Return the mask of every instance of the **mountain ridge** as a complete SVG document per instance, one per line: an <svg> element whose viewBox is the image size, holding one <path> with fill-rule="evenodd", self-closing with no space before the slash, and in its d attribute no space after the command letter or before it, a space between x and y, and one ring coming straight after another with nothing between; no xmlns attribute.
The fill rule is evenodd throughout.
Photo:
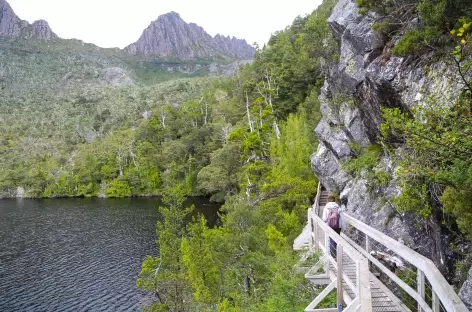
<svg viewBox="0 0 472 312"><path fill-rule="evenodd" d="M139 55L148 58L176 58L185 61L198 60L196 59L248 60L253 58L255 49L244 40L228 36L217 35L213 37L206 32L204 28L194 23L186 23L177 12L172 12L161 15L148 26L137 41L119 50L132 55ZM53 32L47 21L43 20L37 20L31 24L19 18L6 0L0 0L0 38L21 39L37 39L46 41L62 39Z"/></svg>
<svg viewBox="0 0 472 312"><path fill-rule="evenodd" d="M125 51L134 54L152 55L163 57L170 57L176 55L181 59L190 60L200 58L222 58L226 59L231 58L246 59L253 58L255 50L244 40L233 37L218 35L214 37L210 35L200 26L194 23L186 23L177 12L172 11L166 14L161 15L144 30L138 41L126 47Z"/></svg>
<svg viewBox="0 0 472 312"><path fill-rule="evenodd" d="M19 18L15 13L9 4L6 0L0 0L0 37L13 38L39 39L44 40L48 40L60 38L52 31L47 21L43 20L37 20L31 24L26 21Z"/></svg>

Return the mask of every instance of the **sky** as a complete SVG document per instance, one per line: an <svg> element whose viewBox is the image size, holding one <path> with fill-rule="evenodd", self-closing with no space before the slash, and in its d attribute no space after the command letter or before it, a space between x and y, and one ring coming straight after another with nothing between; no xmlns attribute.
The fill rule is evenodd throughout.
<svg viewBox="0 0 472 312"><path fill-rule="evenodd" d="M147 26L160 15L173 11L178 12L187 23L193 22L201 26L212 36L217 34L228 35L247 40L250 45L256 42L261 46L267 42L273 32L280 30L291 24L296 16L309 14L320 4L321 0L234 0L230 1L204 0L110 0L7 0L17 15L22 19L32 22L39 19L47 20L53 31L63 38L74 38L103 47L118 47L122 48L136 41Z"/></svg>

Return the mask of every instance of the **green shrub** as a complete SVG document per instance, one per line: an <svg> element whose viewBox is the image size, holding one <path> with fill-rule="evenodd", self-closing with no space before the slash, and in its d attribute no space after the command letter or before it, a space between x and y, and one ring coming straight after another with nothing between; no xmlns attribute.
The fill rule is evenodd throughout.
<svg viewBox="0 0 472 312"><path fill-rule="evenodd" d="M426 185L405 185L402 190L402 192L399 196L392 198L392 203L397 207L398 211L402 212L409 211L414 211L420 216L426 219L431 215L432 210L431 206L429 202L428 190Z"/></svg>
<svg viewBox="0 0 472 312"><path fill-rule="evenodd" d="M362 176L367 182L368 191L373 191L377 187L382 187L387 186L390 180L390 175L382 168L378 168L380 157L383 152L382 146L378 144L369 145L364 151L358 144L352 144L351 147L358 156L355 157L343 164L343 169L355 176Z"/></svg>
<svg viewBox="0 0 472 312"><path fill-rule="evenodd" d="M413 30L412 31L408 31L403 37L401 41L394 47L392 51L394 55L401 56L405 55L412 52L413 51L417 52L421 50L423 46L423 43L424 35L421 31Z"/></svg>
<svg viewBox="0 0 472 312"><path fill-rule="evenodd" d="M43 194L44 197L71 197L75 196L75 182L73 177L71 173L67 172L62 172L56 182L48 185L45 190Z"/></svg>
<svg viewBox="0 0 472 312"><path fill-rule="evenodd" d="M132 195L131 189L128 184L124 181L118 178L112 181L107 184L106 195L111 198L118 197L118 198L131 196L131 193Z"/></svg>
<svg viewBox="0 0 472 312"><path fill-rule="evenodd" d="M386 6L390 1L376 0L356 0L356 4L359 9L359 13L363 15L367 14L368 13L370 9L371 10L378 12L382 12L384 11Z"/></svg>
<svg viewBox="0 0 472 312"><path fill-rule="evenodd" d="M388 173L384 171L379 171L375 173L374 177L374 181L377 185L382 186L387 186L390 180L390 177Z"/></svg>
<svg viewBox="0 0 472 312"><path fill-rule="evenodd" d="M411 287L411 288L416 289L417 278L417 274L413 271L407 269L407 270L400 271L402 270L397 270L396 275L403 281ZM400 297L402 301L407 307L413 311L415 311L417 307L417 303L416 302L407 292L402 289L400 289Z"/></svg>
<svg viewBox="0 0 472 312"><path fill-rule="evenodd" d="M464 189L460 189L449 187L447 187L442 196L441 201L444 206L445 211L451 215L455 217L457 223L462 232L468 237L468 239L472 240L472 230L471 226L472 222L472 191L470 188L464 187ZM472 178L469 178L470 180L463 185L470 185ZM471 172L470 176L472 177L472 168L468 170Z"/></svg>
<svg viewBox="0 0 472 312"><path fill-rule="evenodd" d="M354 175L360 175L363 170L371 171L374 167L378 165L380 156L382 152L382 148L379 144L374 144L369 146L357 156L348 161L343 165L343 169L349 172Z"/></svg>
<svg viewBox="0 0 472 312"><path fill-rule="evenodd" d="M451 28L460 18L472 16L472 11L470 5L470 1L462 0L390 0L386 1L376 0L355 0L361 14L365 14L369 11L374 11L382 17L381 21L374 24L373 29L389 36L393 37L405 31L405 33L393 50L393 54L398 56L413 55L418 55L432 49L442 51L442 48L450 45L453 40L448 34ZM418 21L412 26L414 20Z"/></svg>
<svg viewBox="0 0 472 312"><path fill-rule="evenodd" d="M386 19L380 22L377 22L373 24L373 29L378 32L383 33L388 33L390 29L390 24L388 20Z"/></svg>
<svg viewBox="0 0 472 312"><path fill-rule="evenodd" d="M455 264L455 272L453 281L454 285L459 285L459 287L463 285L463 284L467 279L469 270L471 269L472 265L472 254L468 253L470 254L465 254L463 259L459 261ZM456 252L458 251L453 249L457 249L459 248L454 248L454 246L449 246ZM459 253L463 253L460 250Z"/></svg>

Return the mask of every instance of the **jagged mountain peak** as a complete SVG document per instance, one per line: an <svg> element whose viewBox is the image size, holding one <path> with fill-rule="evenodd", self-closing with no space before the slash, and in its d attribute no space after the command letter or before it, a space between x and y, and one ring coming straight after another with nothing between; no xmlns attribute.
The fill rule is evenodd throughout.
<svg viewBox="0 0 472 312"><path fill-rule="evenodd" d="M128 46L126 49L129 53L149 55L157 57L172 58L176 58L184 60L189 60L201 58L206 59L252 59L254 54L254 48L248 45L246 41L219 35L212 37L200 26L194 23L187 23L181 18L179 13L173 11L160 16L145 29L138 41Z"/></svg>
<svg viewBox="0 0 472 312"><path fill-rule="evenodd" d="M160 18L164 18L169 17L182 19L181 18L179 13L174 11L170 11L170 12L163 14L158 17L158 19Z"/></svg>
<svg viewBox="0 0 472 312"><path fill-rule="evenodd" d="M58 38L58 37L52 30L49 25L47 21L43 20L37 20L31 25L32 29L32 34L34 38L36 38L46 40Z"/></svg>
<svg viewBox="0 0 472 312"><path fill-rule="evenodd" d="M164 23L168 22L173 23L185 23L185 22L180 15L180 14L174 11L172 11L165 14L160 15L157 19L151 22L150 26L154 24Z"/></svg>
<svg viewBox="0 0 472 312"><path fill-rule="evenodd" d="M26 21L20 19L15 13L9 4L6 0L0 0L0 37L9 38L32 38L46 40L54 39L59 37L51 30L49 25L46 21L42 20L35 21L33 24L30 24Z"/></svg>
<svg viewBox="0 0 472 312"><path fill-rule="evenodd" d="M171 12L161 15L144 30L138 41L126 47L125 51L132 54L147 55L160 58L173 58L183 60L208 59L249 60L253 58L255 50L245 41L234 37L219 35L212 37L200 25L185 22L176 11ZM59 38L51 29L47 21L43 20L36 21L31 24L19 18L6 0L0 0L0 38L16 38L50 40Z"/></svg>

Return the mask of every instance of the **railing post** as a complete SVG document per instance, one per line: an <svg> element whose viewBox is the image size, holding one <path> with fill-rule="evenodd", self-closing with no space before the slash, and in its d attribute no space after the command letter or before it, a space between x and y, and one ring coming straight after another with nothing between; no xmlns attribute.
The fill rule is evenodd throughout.
<svg viewBox="0 0 472 312"><path fill-rule="evenodd" d="M309 235L309 252L311 256L313 253L313 241L311 233L312 233L313 229L313 222L311 214L312 212L312 208L309 208L307 213L308 217Z"/></svg>
<svg viewBox="0 0 472 312"><path fill-rule="evenodd" d="M343 308L343 247L340 243L337 246L336 258L337 262L337 306L338 312L342 312Z"/></svg>
<svg viewBox="0 0 472 312"><path fill-rule="evenodd" d="M440 302L439 298L433 288L432 293L432 308L433 312L439 312L440 310Z"/></svg>
<svg viewBox="0 0 472 312"><path fill-rule="evenodd" d="M418 268L417 279L417 291L420 296L424 301L425 298L425 277L424 272L419 269ZM420 306L422 305L418 304L418 311L420 312L424 312L424 309Z"/></svg>
<svg viewBox="0 0 472 312"><path fill-rule="evenodd" d="M362 260L357 262L357 273L358 293L357 295L359 299L359 309L356 311L363 312L372 312L372 302L370 284L369 269L366 260Z"/></svg>
<svg viewBox="0 0 472 312"><path fill-rule="evenodd" d="M329 258L330 252L330 240L328 231L325 230L324 232L325 242L325 270L328 277L329 277L329 266L330 262Z"/></svg>
<svg viewBox="0 0 472 312"><path fill-rule="evenodd" d="M369 253L370 255L370 247L371 249L370 244L370 238L366 233L365 235L366 240L365 244L365 248L368 254ZM370 260L368 260L368 265L370 271L371 264Z"/></svg>
<svg viewBox="0 0 472 312"><path fill-rule="evenodd" d="M313 230L314 236L313 234L314 242L314 252L315 250L315 253L319 246L318 237L318 225L316 220L315 219L314 223L312 218Z"/></svg>
<svg viewBox="0 0 472 312"><path fill-rule="evenodd" d="M315 204L315 208L314 213L317 215L315 216L319 216L319 202L321 195L321 182L318 183L316 199Z"/></svg>

